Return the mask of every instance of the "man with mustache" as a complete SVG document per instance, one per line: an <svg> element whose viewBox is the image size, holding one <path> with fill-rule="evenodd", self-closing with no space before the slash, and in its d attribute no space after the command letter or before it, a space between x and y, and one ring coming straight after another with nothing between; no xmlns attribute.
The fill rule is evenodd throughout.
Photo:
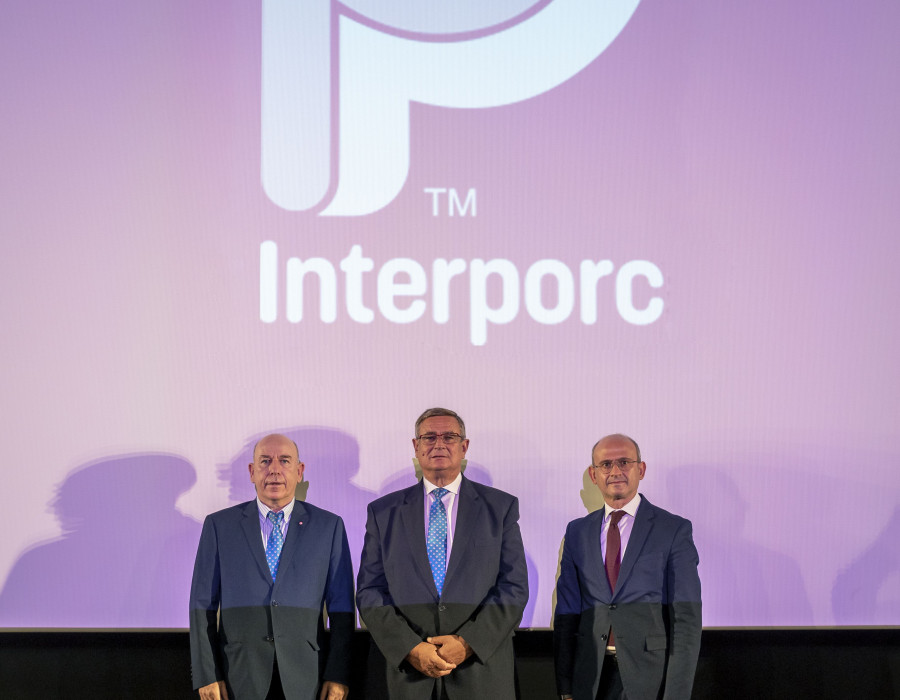
<svg viewBox="0 0 900 700"><path fill-rule="evenodd" d="M305 469L295 443L281 434L263 437L256 445L248 472L258 494L254 500L211 514L204 523L195 564L190 599L190 632L192 679L203 700L342 700L347 696L350 671L350 646L355 622L352 566L343 521L334 514L294 498ZM330 619L330 639L324 634L323 607Z"/></svg>
<svg viewBox="0 0 900 700"><path fill-rule="evenodd" d="M655 506L637 491L646 471L637 443L628 436L617 434L604 437L593 447L590 478L603 495L606 507L568 524L558 580L553 639L557 682L560 698L578 700L689 700L701 643L701 605L698 555L693 542L691 522Z"/></svg>

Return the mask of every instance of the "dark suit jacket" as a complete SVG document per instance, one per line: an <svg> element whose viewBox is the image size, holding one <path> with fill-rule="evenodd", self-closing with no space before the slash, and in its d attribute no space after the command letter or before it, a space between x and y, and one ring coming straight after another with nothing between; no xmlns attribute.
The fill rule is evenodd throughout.
<svg viewBox="0 0 900 700"><path fill-rule="evenodd" d="M352 566L342 518L307 503L296 501L280 558L277 580L273 585L262 541L257 504L255 500L211 514L204 522L194 569L190 600L190 635L193 684L195 689L222 679L227 681L230 700L263 700L268 692L276 652L282 684L287 698L314 699L321 679L349 684L349 650L354 627ZM323 605L327 606L331 629L329 650L323 624Z"/></svg>
<svg viewBox="0 0 900 700"><path fill-rule="evenodd" d="M377 685L386 683L391 698L405 700L430 700L436 681L418 672L404 659L411 650L430 635L459 634L472 647L474 654L442 680L449 699L489 698L503 700L514 698L514 663L512 637L528 599L526 562L518 521L518 500L509 494L463 478L458 495L456 527L442 595L438 596L427 557L424 515L424 491L422 483L383 497L369 504L365 538L357 586L357 602L361 616L386 660L385 678L372 680Z"/></svg>
<svg viewBox="0 0 900 700"><path fill-rule="evenodd" d="M701 626L701 602L697 552L693 542L691 522L654 506L641 496L615 590L611 592L601 554L601 530L606 508L571 522L567 528L557 588L557 602L554 623L554 647L558 691L573 694L574 700L594 700L599 684L608 631L613 627L619 669L628 700L688 699L691 693L700 644Z"/></svg>

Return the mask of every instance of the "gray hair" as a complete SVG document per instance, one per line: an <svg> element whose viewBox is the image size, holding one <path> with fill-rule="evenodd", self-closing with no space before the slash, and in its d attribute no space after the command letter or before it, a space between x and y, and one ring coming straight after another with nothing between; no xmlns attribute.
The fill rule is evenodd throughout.
<svg viewBox="0 0 900 700"><path fill-rule="evenodd" d="M455 412L444 408L437 407L428 409L421 414L416 421L414 431L414 436L418 439L419 427L428 418L441 416L452 417L458 422L462 438L466 438L466 431L463 419Z"/></svg>

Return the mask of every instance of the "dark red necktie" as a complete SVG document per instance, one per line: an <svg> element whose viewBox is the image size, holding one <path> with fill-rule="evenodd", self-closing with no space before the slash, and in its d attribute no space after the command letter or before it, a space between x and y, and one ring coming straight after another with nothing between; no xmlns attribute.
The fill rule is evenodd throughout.
<svg viewBox="0 0 900 700"><path fill-rule="evenodd" d="M607 534L605 567L611 590L614 594L621 565L621 538L618 526L619 521L625 515L625 511L619 510L612 513L610 517L610 522ZM608 642L608 646L614 646L614 639L612 629L610 629Z"/></svg>

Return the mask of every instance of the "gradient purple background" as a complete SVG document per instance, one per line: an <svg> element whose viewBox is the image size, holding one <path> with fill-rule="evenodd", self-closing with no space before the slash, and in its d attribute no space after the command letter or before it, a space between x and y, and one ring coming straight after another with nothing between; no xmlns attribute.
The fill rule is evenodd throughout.
<svg viewBox="0 0 900 700"><path fill-rule="evenodd" d="M705 625L900 625L900 450L896 445L900 397L900 335L893 306L900 290L900 129L898 6L895 2L735 3L643 1L622 34L600 58L569 82L526 102L493 109L455 110L413 105L410 174L403 193L381 212L355 219L281 211L260 187L260 7L246 2L65 3L6 1L0 22L0 143L3 423L8 447L0 523L0 627L182 627L187 625L187 591L200 520L209 512L252 497L245 454L254 437L274 429L298 431L309 482L308 499L343 515L357 556L367 501L412 480L412 423L422 408L446 404L467 419L473 474L519 496L533 593L523 626L549 625L558 549L567 522L598 504L583 477L595 439L624 430L639 440L648 468L642 490L653 502L693 519L701 563ZM259 322L259 244L275 240L283 257L324 257L336 265L358 243L379 268L388 258L411 257L429 269L434 258L507 258L524 274L533 261L555 257L576 272L582 259L650 260L665 276L663 316L650 326L629 326L616 312L611 285L601 286L599 322L540 326L522 309L513 324L489 327L486 346L470 345L466 286L455 287L448 325L434 324L430 308L416 324L353 323L340 302L337 322L323 325L309 298L303 323ZM433 217L426 187L478 188L478 217ZM368 274L365 299L375 309L375 273Z"/></svg>

